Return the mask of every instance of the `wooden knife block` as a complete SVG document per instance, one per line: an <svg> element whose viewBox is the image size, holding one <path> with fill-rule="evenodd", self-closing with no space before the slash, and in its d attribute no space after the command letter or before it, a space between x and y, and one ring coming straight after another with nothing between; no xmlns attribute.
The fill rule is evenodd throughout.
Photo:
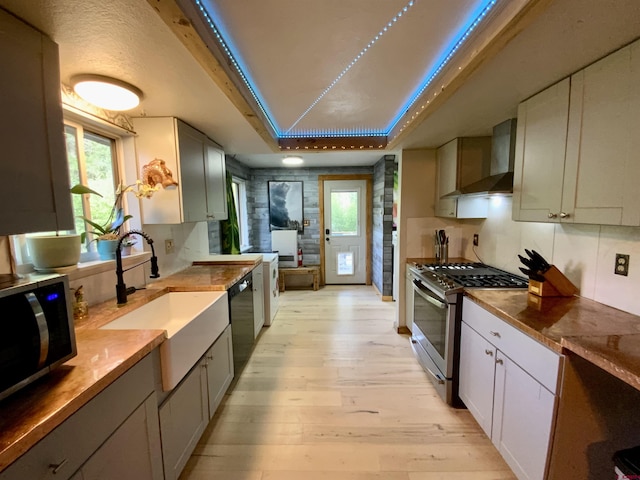
<svg viewBox="0 0 640 480"><path fill-rule="evenodd" d="M543 275L546 281L529 280L528 292L541 297L553 297L551 296L569 297L578 293L578 288L558 269L552 265Z"/></svg>

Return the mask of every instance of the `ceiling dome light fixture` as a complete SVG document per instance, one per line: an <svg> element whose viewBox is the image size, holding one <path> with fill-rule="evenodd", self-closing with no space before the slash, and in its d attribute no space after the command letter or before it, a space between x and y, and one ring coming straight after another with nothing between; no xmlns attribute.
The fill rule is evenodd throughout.
<svg viewBox="0 0 640 480"><path fill-rule="evenodd" d="M75 93L88 102L101 108L117 111L122 111L129 110L138 106L143 95L140 89L123 81L100 75L92 74L81 74L71 78L72 85Z"/></svg>
<svg viewBox="0 0 640 480"><path fill-rule="evenodd" d="M297 165L301 165L303 163L303 159L301 157L297 156L288 156L290 157L285 157L282 161L283 164L291 166Z"/></svg>

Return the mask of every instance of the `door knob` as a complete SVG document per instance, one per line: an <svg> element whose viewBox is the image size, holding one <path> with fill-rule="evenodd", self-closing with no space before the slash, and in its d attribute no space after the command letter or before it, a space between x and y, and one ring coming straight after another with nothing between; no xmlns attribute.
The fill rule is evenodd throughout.
<svg viewBox="0 0 640 480"><path fill-rule="evenodd" d="M328 237L326 237L326 242L330 242L330 238Z"/></svg>

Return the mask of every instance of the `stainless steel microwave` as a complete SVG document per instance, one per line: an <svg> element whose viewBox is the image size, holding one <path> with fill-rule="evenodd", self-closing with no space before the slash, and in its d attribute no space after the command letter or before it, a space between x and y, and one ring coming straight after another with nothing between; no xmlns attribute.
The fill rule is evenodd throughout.
<svg viewBox="0 0 640 480"><path fill-rule="evenodd" d="M25 386L76 355L76 345L71 302L67 277L58 275L42 275L26 280L13 281L0 290L0 400L19 389Z"/></svg>

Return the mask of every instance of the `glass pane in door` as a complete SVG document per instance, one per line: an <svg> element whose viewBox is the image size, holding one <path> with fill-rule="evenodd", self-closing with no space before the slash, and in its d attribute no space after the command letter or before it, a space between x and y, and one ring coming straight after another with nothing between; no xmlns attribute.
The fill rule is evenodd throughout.
<svg viewBox="0 0 640 480"><path fill-rule="evenodd" d="M331 234L334 236L354 236L358 235L358 224L359 212L358 191L331 191Z"/></svg>

